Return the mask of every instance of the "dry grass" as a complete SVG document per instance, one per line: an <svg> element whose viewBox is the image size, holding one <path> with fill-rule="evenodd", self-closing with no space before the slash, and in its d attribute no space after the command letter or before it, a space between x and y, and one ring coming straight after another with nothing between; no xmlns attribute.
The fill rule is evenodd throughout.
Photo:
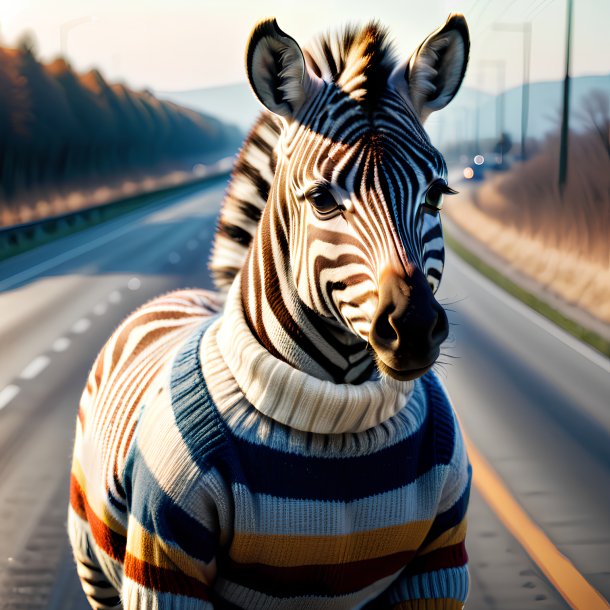
<svg viewBox="0 0 610 610"><path fill-rule="evenodd" d="M596 133L571 134L568 181L562 198L557 183L559 138L550 138L534 158L488 180L476 191L471 199L449 207L449 213L456 222L509 262L567 301L585 309L603 321L610 323L610 156Z"/></svg>
<svg viewBox="0 0 610 610"><path fill-rule="evenodd" d="M29 191L23 194L14 202L10 206L0 200L0 227L36 221L50 217L80 210L136 195L143 194L189 182L196 176L191 169L167 169L159 174L148 174L141 172L128 178L118 178L108 179L103 186L84 185L52 190L48 188Z"/></svg>

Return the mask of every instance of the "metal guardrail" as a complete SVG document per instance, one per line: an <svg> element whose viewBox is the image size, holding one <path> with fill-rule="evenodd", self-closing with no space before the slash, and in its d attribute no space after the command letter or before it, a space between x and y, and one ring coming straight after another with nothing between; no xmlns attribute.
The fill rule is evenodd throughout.
<svg viewBox="0 0 610 610"><path fill-rule="evenodd" d="M157 200L162 196L200 185L211 179L229 174L233 164L234 157L226 157L206 166L201 165L197 166L194 179L190 180L151 191L143 192L101 204L27 223L0 228L0 261L22 251L51 240L56 237L68 234L98 223L106 219L120 214L123 210L127 211Z"/></svg>

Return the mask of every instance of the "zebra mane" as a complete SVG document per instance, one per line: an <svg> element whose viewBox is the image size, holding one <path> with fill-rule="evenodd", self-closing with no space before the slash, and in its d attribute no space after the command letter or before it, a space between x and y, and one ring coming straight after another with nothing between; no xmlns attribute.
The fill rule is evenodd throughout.
<svg viewBox="0 0 610 610"><path fill-rule="evenodd" d="M317 38L304 51L307 63L314 73L327 82L332 82L369 110L373 110L386 88L387 80L396 63L397 57L386 29L376 21L372 21L363 26L348 25L342 32L325 34Z"/></svg>
<svg viewBox="0 0 610 610"><path fill-rule="evenodd" d="M223 202L208 267L218 291L226 292L241 269L268 198L276 164L275 148L280 134L280 125L271 113L263 112L250 131L237 157ZM372 21L363 26L349 25L340 32L321 35L304 49L304 55L310 69L320 78L339 87L369 111L373 110L386 88L387 80L396 63L396 56L387 32L378 22Z"/></svg>

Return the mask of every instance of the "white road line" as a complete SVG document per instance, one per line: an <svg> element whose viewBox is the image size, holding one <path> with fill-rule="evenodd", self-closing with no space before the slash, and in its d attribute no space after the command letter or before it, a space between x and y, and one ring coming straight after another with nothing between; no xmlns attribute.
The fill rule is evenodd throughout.
<svg viewBox="0 0 610 610"><path fill-rule="evenodd" d="M3 388L0 392L0 410L7 406L20 392L20 388L15 385L11 384Z"/></svg>
<svg viewBox="0 0 610 610"><path fill-rule="evenodd" d="M129 290L133 291L138 290L141 286L141 281L140 279L136 277L132 277L128 282L127 286Z"/></svg>
<svg viewBox="0 0 610 610"><path fill-rule="evenodd" d="M455 254L452 263L463 273L488 292L492 294L516 312L525 317L540 328L578 353L605 371L610 373L610 360L578 340L552 323L543 316L530 308L498 287L488 279L474 270Z"/></svg>
<svg viewBox="0 0 610 610"><path fill-rule="evenodd" d="M39 374L48 366L50 362L50 358L45 355L40 355L30 362L21 373L20 376L21 379L30 380L35 378Z"/></svg>
<svg viewBox="0 0 610 610"><path fill-rule="evenodd" d="M87 331L91 326L91 321L87 318L80 318L72 327L71 331L77 334L81 334Z"/></svg>
<svg viewBox="0 0 610 610"><path fill-rule="evenodd" d="M94 306L93 311L94 314L100 316L105 314L107 310L107 306L106 303L99 303Z"/></svg>
<svg viewBox="0 0 610 610"><path fill-rule="evenodd" d="M60 337L53 342L52 346L52 350L56 352L63 352L67 350L71 342L68 338L64 337Z"/></svg>
<svg viewBox="0 0 610 610"><path fill-rule="evenodd" d="M168 257L169 262L172 264L177 264L179 263L181 259L180 255L176 252L171 252Z"/></svg>
<svg viewBox="0 0 610 610"><path fill-rule="evenodd" d="M117 290L114 290L109 294L108 299L109 302L115 304L119 303L121 301L122 297L121 293Z"/></svg>

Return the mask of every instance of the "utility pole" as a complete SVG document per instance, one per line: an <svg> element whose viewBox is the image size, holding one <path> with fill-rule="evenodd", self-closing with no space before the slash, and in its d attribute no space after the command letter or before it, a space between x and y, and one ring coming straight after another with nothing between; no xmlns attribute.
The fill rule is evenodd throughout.
<svg viewBox="0 0 610 610"><path fill-rule="evenodd" d="M523 36L523 79L522 90L521 113L521 159L526 160L526 146L527 132L529 113L529 87L530 75L531 53L531 35L532 33L531 22L517 23L519 24L497 23L493 25L493 29L503 31L520 32Z"/></svg>
<svg viewBox="0 0 610 610"><path fill-rule="evenodd" d="M505 86L505 82L506 62L503 60L482 60L479 65L486 66L495 67L497 71L497 89L498 91L496 97L496 123L497 139L498 143L502 140L505 127L505 94L504 90Z"/></svg>
<svg viewBox="0 0 610 610"><path fill-rule="evenodd" d="M559 170L559 187L561 195L563 195L567 177L568 165L569 125L570 80L571 50L572 27L573 5L573 0L567 0L566 53L565 75L564 79L563 96L563 102L560 151Z"/></svg>

